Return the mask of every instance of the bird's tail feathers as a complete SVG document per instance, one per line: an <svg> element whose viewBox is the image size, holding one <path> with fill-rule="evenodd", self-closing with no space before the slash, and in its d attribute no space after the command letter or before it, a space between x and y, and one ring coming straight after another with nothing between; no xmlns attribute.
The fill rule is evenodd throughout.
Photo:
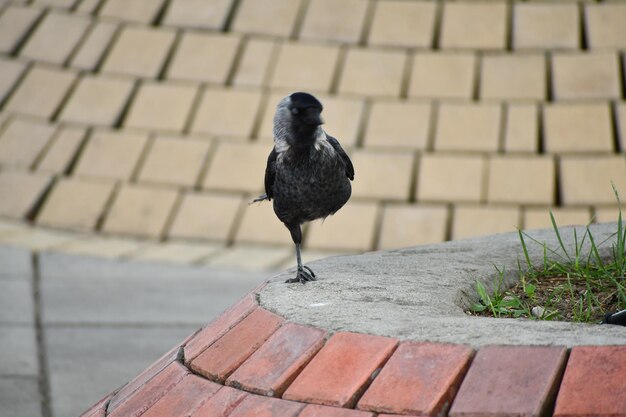
<svg viewBox="0 0 626 417"><path fill-rule="evenodd" d="M264 195L261 195L256 198L248 203L248 205L251 205L258 202L261 202L265 200L269 200L269 198L267 194L262 194Z"/></svg>

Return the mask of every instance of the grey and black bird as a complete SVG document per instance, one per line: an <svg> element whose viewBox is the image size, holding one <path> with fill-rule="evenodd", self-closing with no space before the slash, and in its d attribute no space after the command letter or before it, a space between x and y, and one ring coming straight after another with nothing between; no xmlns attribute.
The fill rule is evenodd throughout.
<svg viewBox="0 0 626 417"><path fill-rule="evenodd" d="M265 175L265 194L253 201L273 200L273 209L278 218L288 228L296 248L297 276L286 281L303 283L316 279L314 272L308 267L303 265L301 260L302 224L334 214L347 202L351 195L351 182L354 178L354 170L352 162L337 140L322 129L323 122L321 115L324 106L310 93L296 92L282 99L278 104L274 119L274 147L268 157Z"/></svg>

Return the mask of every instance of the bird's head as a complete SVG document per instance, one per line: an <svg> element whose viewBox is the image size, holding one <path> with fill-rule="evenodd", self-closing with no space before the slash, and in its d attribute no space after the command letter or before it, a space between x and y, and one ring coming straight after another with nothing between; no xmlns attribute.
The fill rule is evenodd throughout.
<svg viewBox="0 0 626 417"><path fill-rule="evenodd" d="M323 107L321 103L313 95L302 92L296 92L284 98L279 102L274 119L274 135L277 140L285 140L290 145L304 144L315 140L318 134L319 126L323 124L321 114Z"/></svg>

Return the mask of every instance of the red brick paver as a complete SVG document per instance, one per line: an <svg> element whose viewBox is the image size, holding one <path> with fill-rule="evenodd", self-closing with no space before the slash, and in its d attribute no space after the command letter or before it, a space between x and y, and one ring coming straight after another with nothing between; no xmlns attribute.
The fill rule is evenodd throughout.
<svg viewBox="0 0 626 417"><path fill-rule="evenodd" d="M626 346L581 346L572 348L558 396L554 416L557 417L592 416L626 416Z"/></svg>
<svg viewBox="0 0 626 417"><path fill-rule="evenodd" d="M228 417L296 417L305 404L254 395L249 395L240 403Z"/></svg>
<svg viewBox="0 0 626 417"><path fill-rule="evenodd" d="M220 385L194 375L188 375L177 385L163 397L142 416L147 417L159 417L186 416L193 412L217 392L221 387Z"/></svg>
<svg viewBox="0 0 626 417"><path fill-rule="evenodd" d="M334 335L286 391L283 398L292 400L343 407L352 407L357 400L358 395L362 392L378 370L394 350L397 344L397 340L383 337L343 332Z"/></svg>
<svg viewBox="0 0 626 417"><path fill-rule="evenodd" d="M222 387L216 394L207 401L192 414L191 417L226 417L249 395L245 392L228 387Z"/></svg>
<svg viewBox="0 0 626 417"><path fill-rule="evenodd" d="M340 408L320 405L309 404L301 412L298 417L372 417L375 415L373 413L369 412Z"/></svg>

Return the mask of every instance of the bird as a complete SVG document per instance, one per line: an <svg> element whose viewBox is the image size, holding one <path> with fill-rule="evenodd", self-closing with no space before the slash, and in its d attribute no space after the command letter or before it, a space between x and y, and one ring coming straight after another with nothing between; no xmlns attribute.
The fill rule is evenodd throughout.
<svg viewBox="0 0 626 417"><path fill-rule="evenodd" d="M301 258L302 224L334 214L349 200L352 191L350 182L354 180L354 168L352 162L337 139L326 133L322 127L323 121L321 115L323 107L320 101L311 94L304 92L295 92L279 100L273 121L274 146L268 157L264 179L265 193L252 201L273 201L273 209L277 217L287 228L295 245L297 268L296 276L285 282L290 283L316 281L316 275L308 266L304 266Z"/></svg>

